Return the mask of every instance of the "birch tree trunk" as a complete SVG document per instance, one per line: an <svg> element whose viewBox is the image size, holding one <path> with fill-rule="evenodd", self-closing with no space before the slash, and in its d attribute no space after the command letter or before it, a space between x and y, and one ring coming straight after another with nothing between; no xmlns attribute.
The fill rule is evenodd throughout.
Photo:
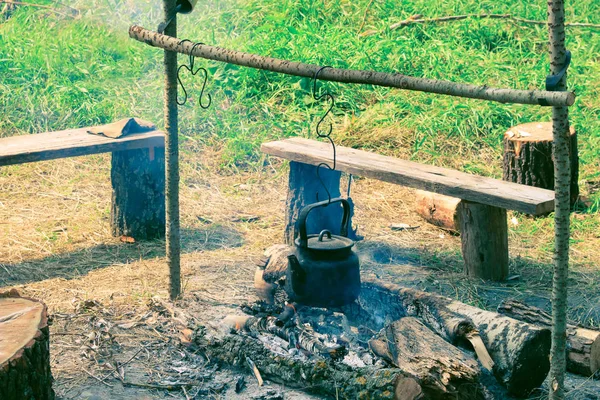
<svg viewBox="0 0 600 400"><path fill-rule="evenodd" d="M164 56L165 78L164 101L164 115L166 136L165 147L166 177L166 253L170 276L170 296L172 300L178 297L181 289L180 274L180 230L179 207L179 166L178 133L177 86L177 53L165 49ZM176 0L163 0L164 17L166 22L175 12ZM174 16L171 22L165 29L164 35L177 37L176 16Z"/></svg>
<svg viewBox="0 0 600 400"><path fill-rule="evenodd" d="M566 366L566 321L568 270L569 261L570 211L570 194L569 131L568 108L563 106L554 106L552 110L553 120L554 169L555 183L555 239L552 307L552 336L549 399L564 399L564 381ZM551 75L557 75L564 65L566 57L564 19L564 0L548 0L548 9L549 39L551 70ZM558 84L557 91L566 91L566 73Z"/></svg>

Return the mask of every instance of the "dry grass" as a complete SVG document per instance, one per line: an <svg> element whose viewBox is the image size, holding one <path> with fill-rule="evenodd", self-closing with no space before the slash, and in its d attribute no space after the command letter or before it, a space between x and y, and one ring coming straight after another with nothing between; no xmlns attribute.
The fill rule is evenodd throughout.
<svg viewBox="0 0 600 400"><path fill-rule="evenodd" d="M3 250L0 260L0 284L6 288L14 286L22 293L44 300L56 316L53 336L53 366L59 392L66 396L80 384L96 380L81 371L83 365L93 374L103 374L102 364L83 359L75 331L85 335L98 317L114 324L151 312L151 299L156 296L166 299L168 278L162 241L125 244L110 236L108 223L110 195L109 155L102 155L7 167L0 170L0 246ZM225 175L218 174L219 152L188 143L182 166L181 212L182 224L184 302L192 298L204 304L202 320L215 319L215 315L253 298L252 280L255 260L267 246L282 241L287 176L279 161L273 159L261 170ZM545 245L551 232L548 218L535 220L513 214L518 222L540 225L525 237L510 226L511 273L520 275L519 279L501 285L467 280L461 274L460 239L422 221L416 214L411 189L360 178L353 185L352 197L357 205L355 223L366 240L360 244L364 270L396 282L442 293L482 307L492 308L505 297L517 297L547 308L551 281L551 252ZM587 237L573 246L573 272L571 276L571 318L582 322L597 321L600 310L596 289L600 274L593 261L598 259L599 238ZM122 362L141 346L158 340L153 330L138 328L131 331L118 331ZM397 232L388 229L391 222L402 222L419 228ZM80 306L86 300L94 300L103 305L95 311L81 311ZM172 351L155 342L155 352ZM172 327L165 337L176 335ZM252 222L246 222L249 216L259 217Z"/></svg>

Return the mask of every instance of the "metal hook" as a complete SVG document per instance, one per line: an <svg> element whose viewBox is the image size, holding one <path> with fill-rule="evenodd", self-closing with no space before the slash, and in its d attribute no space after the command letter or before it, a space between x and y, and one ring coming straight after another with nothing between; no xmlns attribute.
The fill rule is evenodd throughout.
<svg viewBox="0 0 600 400"><path fill-rule="evenodd" d="M320 128L327 116L332 112L335 102L334 97L328 91L318 96L316 88L318 77L321 72L322 71L327 68L332 68L328 66L324 66L317 70L313 78L313 98L318 101L325 99L330 103L329 107L327 111L320 119L316 126L316 133L319 138L326 138L331 144L333 151L333 167L324 162L319 164L316 171L317 177L328 197L328 203L331 203L331 195L329 190L323 180L320 174L321 167L324 167L330 170L336 170L336 147L334 142L330 135L331 135L333 128L331 121L327 133L323 133Z"/></svg>
<svg viewBox="0 0 600 400"><path fill-rule="evenodd" d="M329 101L330 105L327 111L321 118L317 124L316 130L318 137L322 138L327 137L332 133L333 128L331 121L329 124L329 128L327 133L322 133L320 128L322 124L326 118L332 111L335 104L335 99L328 91L318 96L316 92L317 81L319 75L325 68L332 68L328 66L324 66L317 70L313 78L313 97L316 101L320 101L325 98Z"/></svg>
<svg viewBox="0 0 600 400"><path fill-rule="evenodd" d="M198 42L193 45L189 55L189 66L184 64L180 65L177 70L177 79L178 83L181 87L183 92L183 100L181 101L177 100L177 104L181 106L186 104L188 98L188 94L186 89L181 79L181 70L184 69L188 70L194 77L199 71L203 71L204 75L204 80L200 94L199 100L199 104L201 108L205 109L209 108L212 102L212 98L209 92L207 95L208 102L205 106L202 101L205 91L208 79L208 72L204 67L199 67L194 70L195 58L192 53L197 46L205 44ZM192 42L184 38L184 40L180 41L180 45L185 42Z"/></svg>

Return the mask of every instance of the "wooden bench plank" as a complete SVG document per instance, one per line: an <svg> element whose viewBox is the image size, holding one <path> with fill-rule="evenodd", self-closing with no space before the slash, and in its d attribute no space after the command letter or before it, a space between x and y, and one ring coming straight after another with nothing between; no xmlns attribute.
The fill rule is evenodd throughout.
<svg viewBox="0 0 600 400"><path fill-rule="evenodd" d="M446 195L496 207L518 211L529 214L537 215L552 211L554 207L554 192L552 191L470 174L453 170L394 158L360 150L337 146L337 170L352 174ZM264 143L261 148L264 153L302 163L317 165L323 162L332 163L332 149L328 143L301 138L291 138L286 140Z"/></svg>
<svg viewBox="0 0 600 400"><path fill-rule="evenodd" d="M0 139L0 166L86 155L135 149L154 147L164 147L164 133L160 131L152 131L143 133L127 135L121 138L114 139L87 133L88 127L68 130L10 137Z"/></svg>

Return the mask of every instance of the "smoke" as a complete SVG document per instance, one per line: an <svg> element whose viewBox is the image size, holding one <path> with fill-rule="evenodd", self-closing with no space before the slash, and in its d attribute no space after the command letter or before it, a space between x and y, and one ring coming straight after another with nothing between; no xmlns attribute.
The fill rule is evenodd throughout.
<svg viewBox="0 0 600 400"><path fill-rule="evenodd" d="M101 23L109 27L113 30L122 31L126 34L129 26L135 24L149 27L155 29L162 20L162 2L155 0L99 0L91 1L77 0L73 2L72 6L80 11L80 15L83 19Z"/></svg>

